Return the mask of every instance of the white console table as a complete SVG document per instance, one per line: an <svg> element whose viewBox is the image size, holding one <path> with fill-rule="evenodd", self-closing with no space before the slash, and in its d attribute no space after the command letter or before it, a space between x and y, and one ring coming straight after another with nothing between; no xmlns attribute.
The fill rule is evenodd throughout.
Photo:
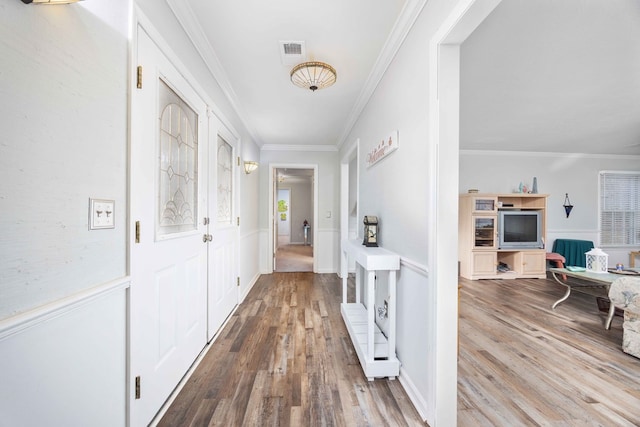
<svg viewBox="0 0 640 427"><path fill-rule="evenodd" d="M346 265L343 271L343 301L341 305L341 312L365 375L370 382L377 377L388 377L394 380L399 374L400 363L396 356L396 274L400 264L399 255L379 247L365 247L360 240L345 240L342 244L342 249L346 256L347 264L350 259L355 260L357 270L361 268L364 274L356 273L355 296L355 302L349 303L347 299L347 276ZM387 271L389 289L387 314L389 319L388 338L383 334L375 321L375 282L376 272ZM366 305L361 302L361 280L366 287Z"/></svg>

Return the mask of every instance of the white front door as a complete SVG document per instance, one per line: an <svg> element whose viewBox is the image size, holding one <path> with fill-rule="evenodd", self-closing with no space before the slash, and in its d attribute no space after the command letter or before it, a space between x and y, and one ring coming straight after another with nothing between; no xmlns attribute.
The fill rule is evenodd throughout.
<svg viewBox="0 0 640 427"><path fill-rule="evenodd" d="M236 146L235 139L221 124L216 118L212 117L210 123L211 131L216 137L211 146L216 150L211 150L210 161L212 166L210 182L215 190L211 191L210 204L211 220L209 225L212 236L209 258L209 293L208 340L212 339L238 302L239 297L238 276L238 222L236 208L237 181L236 177L239 162L234 161L236 157Z"/></svg>
<svg viewBox="0 0 640 427"><path fill-rule="evenodd" d="M139 26L136 59L143 72L142 88L132 88L130 230L131 265L130 340L130 413L132 426L143 426L149 423L206 344L207 274L207 232L204 222L207 206L207 106L143 30ZM137 392L136 378L139 378L139 396Z"/></svg>

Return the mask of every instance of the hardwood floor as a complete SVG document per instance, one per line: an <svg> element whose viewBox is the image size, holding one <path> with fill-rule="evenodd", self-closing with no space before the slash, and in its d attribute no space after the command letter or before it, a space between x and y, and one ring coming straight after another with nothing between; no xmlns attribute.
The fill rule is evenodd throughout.
<svg viewBox="0 0 640 427"><path fill-rule="evenodd" d="M622 317L615 316L610 331L603 329L605 314L598 311L595 297L576 293L552 311L551 304L563 295L564 289L551 280L496 280L468 281L461 278L460 319L460 347L458 377L458 426L640 426L640 360L621 351L622 333Z"/></svg>
<svg viewBox="0 0 640 427"><path fill-rule="evenodd" d="M298 426L424 426L398 381L378 380L369 383L363 374L340 315L341 283L335 275L315 275L311 273L277 273L262 276L231 319L160 422L160 426L254 426L261 425ZM460 278L459 360L458 375L458 426L640 426L640 360L621 352L622 318L615 316L609 332L603 326L605 314L598 311L594 297L575 293L553 311L550 307L565 291L552 280L496 280L468 281Z"/></svg>
<svg viewBox="0 0 640 427"><path fill-rule="evenodd" d="M370 383L364 376L340 314L342 284L335 274L291 273L274 273L260 278L246 299L239 307L161 420L160 426L372 426L424 426L398 380L377 379Z"/></svg>
<svg viewBox="0 0 640 427"><path fill-rule="evenodd" d="M313 272L313 246L307 245L281 245L276 252L276 272Z"/></svg>

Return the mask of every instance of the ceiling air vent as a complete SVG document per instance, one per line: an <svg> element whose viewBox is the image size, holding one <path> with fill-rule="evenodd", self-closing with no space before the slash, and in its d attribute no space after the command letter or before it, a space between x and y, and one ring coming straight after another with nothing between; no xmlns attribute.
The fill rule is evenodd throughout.
<svg viewBox="0 0 640 427"><path fill-rule="evenodd" d="M293 65L303 61L306 59L306 55L305 46L304 42L298 41L280 41L280 52L282 63L285 65Z"/></svg>

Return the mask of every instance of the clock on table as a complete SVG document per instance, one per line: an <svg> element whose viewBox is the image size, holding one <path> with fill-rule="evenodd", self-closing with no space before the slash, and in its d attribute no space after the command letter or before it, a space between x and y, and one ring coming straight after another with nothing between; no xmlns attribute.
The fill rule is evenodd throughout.
<svg viewBox="0 0 640 427"><path fill-rule="evenodd" d="M363 245L370 247L377 247L378 245L377 237L378 231L378 221L377 216L364 216L364 238Z"/></svg>

